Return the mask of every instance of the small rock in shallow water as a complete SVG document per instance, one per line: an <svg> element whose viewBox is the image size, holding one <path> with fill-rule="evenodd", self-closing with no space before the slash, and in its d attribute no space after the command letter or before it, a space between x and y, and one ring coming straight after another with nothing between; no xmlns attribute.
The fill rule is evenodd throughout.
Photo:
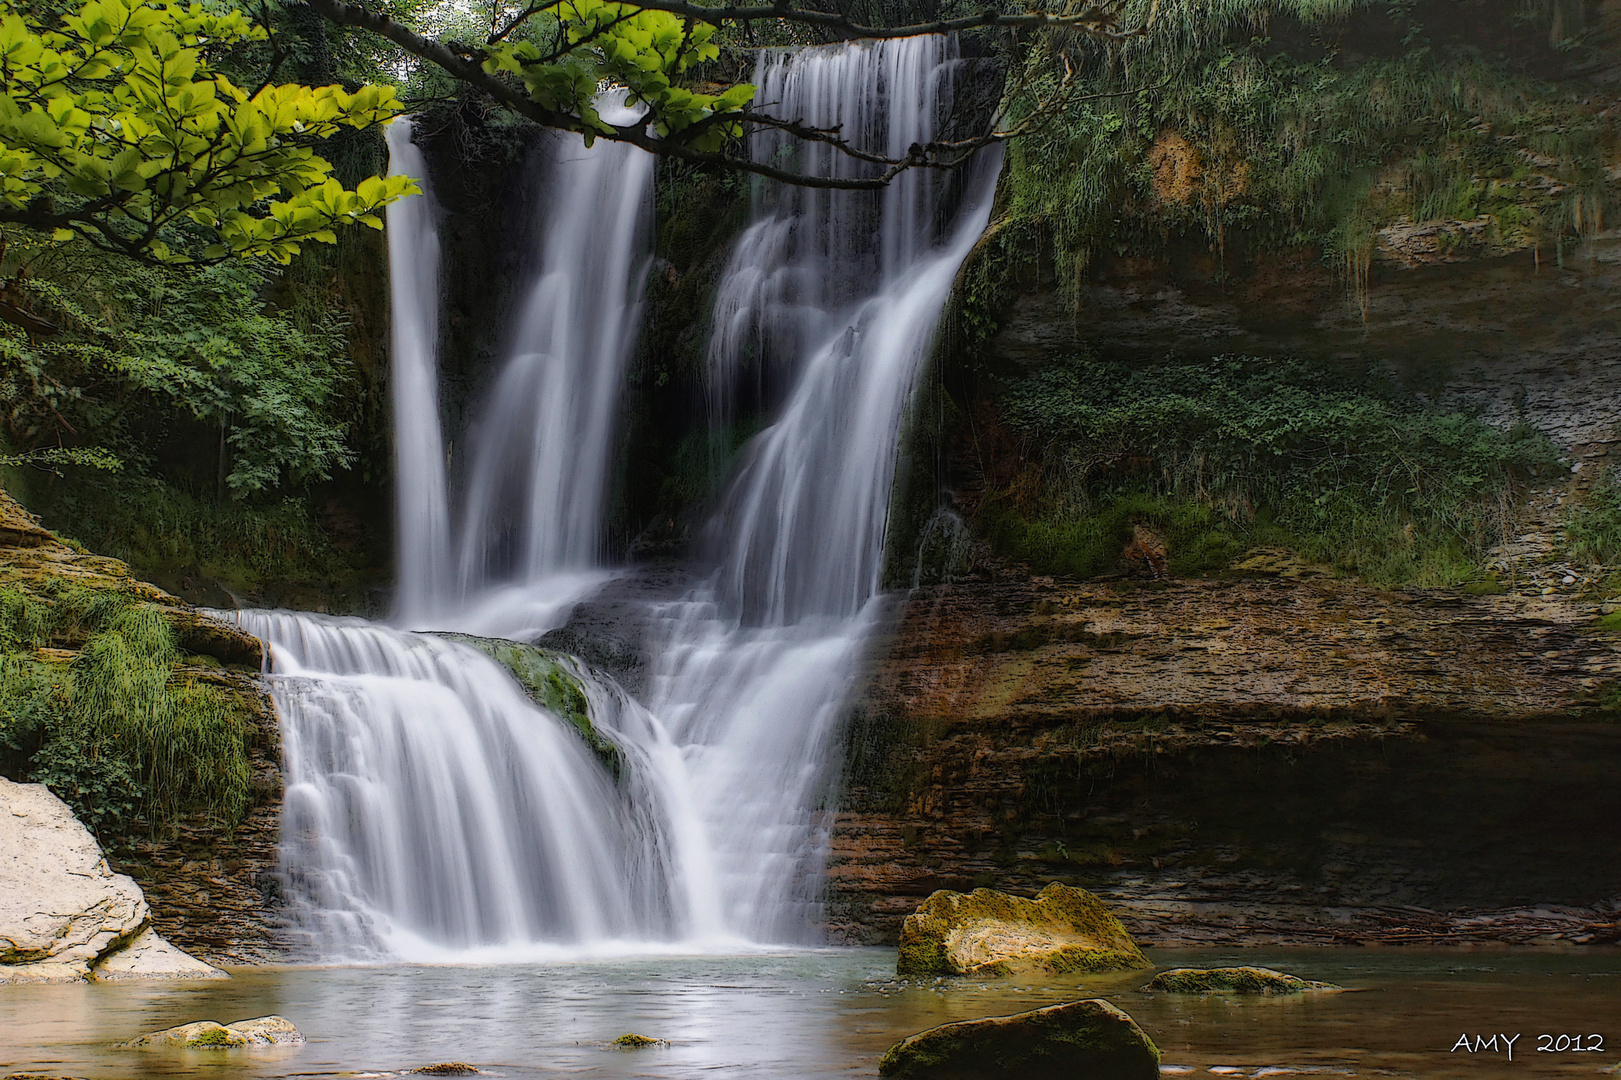
<svg viewBox="0 0 1621 1080"><path fill-rule="evenodd" d="M248 1045L294 1045L303 1044L305 1040L300 1031L289 1021L277 1014L235 1022L226 1026L227 1030L243 1035L248 1041Z"/></svg>
<svg viewBox="0 0 1621 1080"><path fill-rule="evenodd" d="M1066 973L1152 967L1132 938L1101 900L1085 890L1052 883L1033 900L981 888L967 895L943 889L934 893L902 925L897 964L899 975L937 975L999 976L1024 972Z"/></svg>
<svg viewBox="0 0 1621 1080"><path fill-rule="evenodd" d="M879 1075L897 1080L1084 1080L1158 1080L1160 1050L1126 1013L1104 1001L1095 999L1067 1003L1009 1016L984 1018L943 1025L912 1035L891 1047L880 1060Z"/></svg>
<svg viewBox="0 0 1621 1080"><path fill-rule="evenodd" d="M429 1065L409 1071L414 1074L431 1075L468 1075L479 1074L480 1070L474 1066L461 1062L448 1062Z"/></svg>
<svg viewBox="0 0 1621 1080"><path fill-rule="evenodd" d="M125 1048L158 1047L206 1048L230 1048L247 1046L288 1045L302 1044L305 1040L296 1027L283 1017L272 1015L235 1022L229 1025L221 1025L212 1021L199 1021L146 1034L118 1046Z"/></svg>
<svg viewBox="0 0 1621 1080"><path fill-rule="evenodd" d="M1211 969L1173 969L1159 973L1143 990L1151 992L1194 994L1220 992L1267 995L1290 994L1314 990L1338 990L1342 988L1330 983L1305 980L1289 974L1261 967L1234 967Z"/></svg>
<svg viewBox="0 0 1621 1080"><path fill-rule="evenodd" d="M212 1021L200 1021L177 1026L146 1034L119 1045L124 1048L167 1047L194 1048L229 1048L249 1045L246 1037L239 1033L231 1032L224 1026Z"/></svg>

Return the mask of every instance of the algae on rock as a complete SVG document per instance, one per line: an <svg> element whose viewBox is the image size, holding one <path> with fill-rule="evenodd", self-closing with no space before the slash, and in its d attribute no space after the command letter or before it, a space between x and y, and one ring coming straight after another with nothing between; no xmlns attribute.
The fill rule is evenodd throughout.
<svg viewBox="0 0 1621 1080"><path fill-rule="evenodd" d="M1145 987L1144 991L1184 994L1201 994L1219 992L1265 995L1295 994L1310 991L1329 991L1343 989L1334 984L1301 979L1293 975L1262 967L1241 966L1215 969L1173 969L1161 972Z"/></svg>
<svg viewBox="0 0 1621 1080"><path fill-rule="evenodd" d="M492 638L452 632L441 632L434 635L477 649L510 671L532 701L570 723L617 780L623 768L623 757L618 746L598 732L590 717L589 702L576 669L579 662L567 654L501 638Z"/></svg>
<svg viewBox="0 0 1621 1080"><path fill-rule="evenodd" d="M1127 1013L1100 999L1071 1002L1004 1017L991 1017L945 1024L913 1035L889 1048L879 1063L879 1075L897 1080L1016 1080L1158 1080L1160 1050Z"/></svg>
<svg viewBox="0 0 1621 1080"><path fill-rule="evenodd" d="M1127 931L1098 898L1087 891L1052 882L1033 900L981 888L968 895L940 889L903 922L897 968L900 975L953 975L996 976L1032 971L1051 973L1122 970L1153 967Z"/></svg>

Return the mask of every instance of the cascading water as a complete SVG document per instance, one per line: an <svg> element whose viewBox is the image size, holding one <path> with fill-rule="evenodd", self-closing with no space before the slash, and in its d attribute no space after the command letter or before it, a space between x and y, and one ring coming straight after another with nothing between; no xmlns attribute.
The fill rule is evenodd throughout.
<svg viewBox="0 0 1621 1080"><path fill-rule="evenodd" d="M637 327L649 253L653 157L631 147L605 141L586 151L576 136L549 136L554 164L538 200L544 238L538 274L519 316L512 353L470 431L466 504L459 546L459 579L464 595L474 595L498 581L529 583L552 572L598 566L602 555L602 519L608 493L618 401ZM634 122L639 113L603 102L598 105L608 123Z"/></svg>
<svg viewBox="0 0 1621 1080"><path fill-rule="evenodd" d="M446 594L452 569L446 469L440 421L437 366L440 256L434 205L425 159L413 140L412 121L401 117L386 128L391 174L415 177L423 193L396 202L387 209L391 296L391 343L397 519L398 617L408 622L419 619Z"/></svg>
<svg viewBox="0 0 1621 1080"><path fill-rule="evenodd" d="M850 193L796 189L762 201L736 255L718 296L750 298L746 304L723 305L709 364L713 374L769 362L791 373L792 389L777 421L754 439L708 534L720 566L704 591L665 610L665 644L647 703L684 747L718 862L728 926L759 941L806 937L826 833L819 809L830 794L827 762L837 723L866 642L878 621L882 547L904 405L928 351L957 269L987 224L994 170L984 163L943 244L934 229L941 184L922 171L902 175L877 200ZM930 141L949 95L953 61L947 38L912 39L763 56L757 78L760 99L778 114L844 132L854 144L900 156L914 142ZM850 165L824 146L806 150L811 171L849 173ZM729 341L752 346L730 358L715 351ZM754 327L752 341L732 334L738 322ZM738 384L733 377L710 393L713 400ZM773 153L773 138L755 152Z"/></svg>
<svg viewBox="0 0 1621 1080"><path fill-rule="evenodd" d="M736 409L752 362L758 390L748 404L775 406L775 422L751 441L706 538L716 568L701 588L652 612L656 654L640 705L609 680L577 667L599 729L624 751L625 767L615 782L563 720L531 704L504 670L466 646L348 620L246 613L242 623L271 643L289 779L283 849L300 921L324 955L512 955L547 946L593 952L628 941L706 949L807 938L821 857L833 735L865 644L881 616L880 560L901 417L957 269L988 219L993 169L982 162L955 216L941 214L942 184L922 173L903 176L881 195L765 190L720 289L710 373L716 415ZM572 586L549 574L596 565L613 419L640 293L650 158L600 142L590 151L571 146L546 197L547 239L510 362L494 385L472 442L454 604L424 605L445 628L535 636L567 614ZM949 96L954 59L946 39L921 38L763 56L759 102L779 115L841 129L856 145L893 154L931 138ZM804 167L832 173L867 168L809 146Z"/></svg>

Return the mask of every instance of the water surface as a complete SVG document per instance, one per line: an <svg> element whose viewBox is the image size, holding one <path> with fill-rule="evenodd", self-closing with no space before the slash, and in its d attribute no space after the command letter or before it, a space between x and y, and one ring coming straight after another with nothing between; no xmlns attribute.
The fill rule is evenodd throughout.
<svg viewBox="0 0 1621 1080"><path fill-rule="evenodd" d="M1613 950L1583 952L1348 950L1154 951L1162 966L1262 963L1359 991L1269 1000L1220 995L1202 999L1141 994L1145 973L1040 981L896 981L891 949L855 949L725 957L660 957L527 966L298 967L238 969L230 982L0 986L0 1072L21 1071L111 1079L178 1076L259 1078L375 1074L457 1059L507 1077L813 1078L874 1076L881 1052L904 1035L942 1022L1014 1012L1081 997L1106 997L1132 1014L1165 1051L1166 1076L1596 1077L1621 1059L1621 954ZM307 1034L307 1046L227 1051L117 1051L109 1044L146 1031L203 1018L226 1022L269 1013L285 1015ZM1603 1053L1537 1052L1542 1033L1606 1037ZM1503 1053L1451 1051L1461 1034L1518 1036L1512 1064ZM670 1040L668 1048L615 1050L609 1040L627 1031Z"/></svg>

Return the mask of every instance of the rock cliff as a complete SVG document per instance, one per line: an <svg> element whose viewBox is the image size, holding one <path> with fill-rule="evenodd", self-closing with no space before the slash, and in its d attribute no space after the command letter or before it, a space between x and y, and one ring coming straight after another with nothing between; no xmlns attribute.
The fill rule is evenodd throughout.
<svg viewBox="0 0 1621 1080"><path fill-rule="evenodd" d="M1551 596L1471 596L1456 590L1381 592L1334 579L1057 582L1004 576L914 591L878 655L850 732L848 781L833 832L829 870L829 928L841 941L894 941L902 918L933 890L990 887L1031 896L1051 880L1082 886L1103 897L1144 944L1481 940L1593 942L1621 938L1621 859L1606 836L1621 807L1610 777L1621 746L1614 693L1621 680L1621 635L1598 627L1598 602Z"/></svg>

